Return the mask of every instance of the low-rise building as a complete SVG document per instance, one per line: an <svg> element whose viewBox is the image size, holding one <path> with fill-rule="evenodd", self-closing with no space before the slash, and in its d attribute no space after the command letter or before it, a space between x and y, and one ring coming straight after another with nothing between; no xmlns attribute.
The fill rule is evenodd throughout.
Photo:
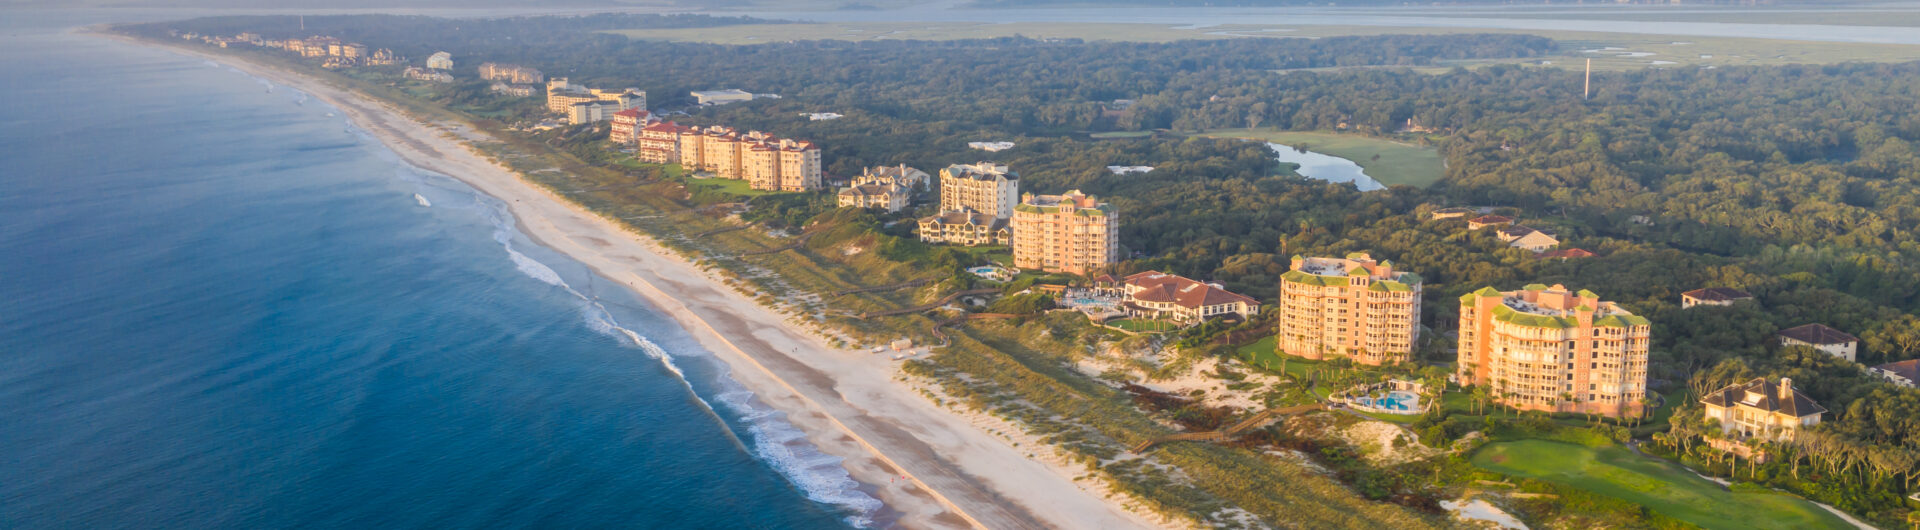
<svg viewBox="0 0 1920 530"><path fill-rule="evenodd" d="M1825 325L1815 323L1790 328L1777 333L1781 344L1791 346L1808 346L1849 361L1855 361L1859 341L1857 337Z"/></svg>
<svg viewBox="0 0 1920 530"><path fill-rule="evenodd" d="M911 192L919 192L929 190L931 178L929 174L921 170L900 164L896 166L879 166L866 168L861 175L855 176L850 183L855 186L869 184L895 185L907 188Z"/></svg>
<svg viewBox="0 0 1920 530"><path fill-rule="evenodd" d="M922 242L953 244L969 246L992 245L1005 245L1011 243L1012 235L1006 220L968 209L945 212L919 220L918 235Z"/></svg>
<svg viewBox="0 0 1920 530"><path fill-rule="evenodd" d="M897 212L905 208L909 203L912 193L911 189L898 185L873 183L871 184L856 184L838 192L837 198L839 207L880 208L888 212Z"/></svg>
<svg viewBox="0 0 1920 530"><path fill-rule="evenodd" d="M1920 359L1904 361L1884 364L1872 367L1871 370L1899 386L1912 388L1920 385Z"/></svg>
<svg viewBox="0 0 1920 530"><path fill-rule="evenodd" d="M490 90L496 93L512 97L530 97L536 94L536 88L531 85L526 85L510 84L503 82L495 82L490 86Z"/></svg>
<svg viewBox="0 0 1920 530"><path fill-rule="evenodd" d="M696 100L699 105L718 105L730 103L749 101L755 98L753 94L737 89L722 89L720 90L694 91L690 93Z"/></svg>
<svg viewBox="0 0 1920 530"><path fill-rule="evenodd" d="M1132 317L1158 319L1186 323L1196 323L1210 318L1233 315L1242 320L1249 319L1259 311L1259 303L1250 297L1230 292L1219 286L1157 271L1147 271L1127 276L1117 287L1122 294L1122 309ZM1103 276L1102 280L1110 280L1111 276ZM1096 282L1095 289L1104 288Z"/></svg>
<svg viewBox="0 0 1920 530"><path fill-rule="evenodd" d="M1776 384L1761 377L1744 383L1733 384L1708 394L1700 400L1705 410L1705 418L1720 422L1722 438L1731 441L1746 438L1786 441L1793 439L1799 430L1820 423L1822 414L1827 411L1803 393L1797 392L1788 378L1782 378Z"/></svg>
<svg viewBox="0 0 1920 530"><path fill-rule="evenodd" d="M1043 195L1025 194L1020 204L1014 207L1010 225L1013 237L1013 261L1017 268L1085 275L1119 261L1119 226L1117 209L1075 189L1060 195Z"/></svg>
<svg viewBox="0 0 1920 530"><path fill-rule="evenodd" d="M1515 221L1512 218L1499 215L1485 215L1469 220L1468 225L1469 230L1478 230L1484 228L1509 225Z"/></svg>
<svg viewBox="0 0 1920 530"><path fill-rule="evenodd" d="M1742 290L1726 287L1711 287L1693 290L1682 293L1681 298L1682 308L1685 309L1703 305L1722 306L1731 306L1740 301L1753 299L1752 295Z"/></svg>
<svg viewBox="0 0 1920 530"><path fill-rule="evenodd" d="M1391 261L1377 262L1364 252L1355 252L1343 259L1294 256L1289 271L1281 275L1279 304L1280 314L1276 346L1281 353L1314 360L1343 357L1365 365L1395 364L1409 360L1419 339L1423 279L1414 273L1396 270Z"/></svg>
<svg viewBox="0 0 1920 530"><path fill-rule="evenodd" d="M1650 322L1587 290L1572 292L1565 287L1535 284L1516 291L1498 291L1490 287L1461 296L1456 378L1464 386L1486 385L1497 402L1521 410L1599 414L1611 417L1636 416L1645 411L1647 371L1651 331Z"/></svg>
<svg viewBox="0 0 1920 530"><path fill-rule="evenodd" d="M432 82L445 83L450 83L455 80L449 73L418 67L407 67L403 72L403 77L407 79Z"/></svg>
<svg viewBox="0 0 1920 530"><path fill-rule="evenodd" d="M477 66L478 75L483 79L491 81L502 81L513 84L538 84L544 81L545 77L539 70L519 65L488 62Z"/></svg>
<svg viewBox="0 0 1920 530"><path fill-rule="evenodd" d="M441 70L452 70L454 66L451 53L441 51L430 55L426 62L427 68Z"/></svg>
<svg viewBox="0 0 1920 530"><path fill-rule="evenodd" d="M1508 242L1510 246L1540 253L1551 249L1558 245L1559 241L1553 232L1517 225L1513 225L1497 230L1497 236L1504 241Z"/></svg>
<svg viewBox="0 0 1920 530"><path fill-rule="evenodd" d="M1454 207L1436 210L1430 213L1430 218L1434 220L1464 218L1477 212L1473 208Z"/></svg>

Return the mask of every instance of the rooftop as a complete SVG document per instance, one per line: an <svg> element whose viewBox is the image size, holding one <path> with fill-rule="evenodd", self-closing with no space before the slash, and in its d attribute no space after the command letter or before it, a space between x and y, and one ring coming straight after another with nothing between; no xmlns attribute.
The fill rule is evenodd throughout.
<svg viewBox="0 0 1920 530"><path fill-rule="evenodd" d="M1858 338L1834 328L1818 323L1794 327L1778 332L1779 336L1814 345L1836 345L1858 342Z"/></svg>
<svg viewBox="0 0 1920 530"><path fill-rule="evenodd" d="M1739 289L1724 287L1711 287L1684 292L1683 296L1699 300L1712 301L1732 301L1754 298L1751 294Z"/></svg>
<svg viewBox="0 0 1920 530"><path fill-rule="evenodd" d="M1132 299L1144 302L1169 302L1190 309L1240 302L1255 305L1259 303L1250 297L1231 292L1211 284L1203 283L1180 276L1154 271L1148 271L1128 276L1124 282L1140 289L1131 295Z"/></svg>
<svg viewBox="0 0 1920 530"><path fill-rule="evenodd" d="M1875 366L1875 369L1892 373L1905 378L1910 381L1920 382L1920 359L1914 359L1900 362L1891 363Z"/></svg>
<svg viewBox="0 0 1920 530"><path fill-rule="evenodd" d="M1755 409L1771 413L1782 413L1792 417L1803 417L1823 413L1828 411L1800 392L1794 391L1789 379L1781 378L1779 385L1764 378L1756 378L1745 383L1730 385L1705 396L1701 402L1709 405Z"/></svg>

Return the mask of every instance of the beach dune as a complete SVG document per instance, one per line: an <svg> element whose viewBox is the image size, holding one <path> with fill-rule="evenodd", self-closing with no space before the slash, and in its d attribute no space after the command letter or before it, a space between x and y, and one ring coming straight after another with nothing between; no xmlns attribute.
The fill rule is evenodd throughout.
<svg viewBox="0 0 1920 530"><path fill-rule="evenodd" d="M843 458L846 470L896 513L896 524L910 528L1137 528L1158 526L1097 486L1068 478L1085 472L1027 458L1028 449L1017 448L975 425L974 419L938 407L899 379L899 366L886 355L830 347L822 338L795 325L654 242L555 195L479 155L445 130L465 124L425 124L377 101L298 73L234 56L166 44L168 49L224 63L300 91L334 106L409 163L460 180L508 205L526 235L591 267L605 277L624 284L678 322L705 347L731 366L734 378L754 391L761 401L783 412L822 452Z"/></svg>

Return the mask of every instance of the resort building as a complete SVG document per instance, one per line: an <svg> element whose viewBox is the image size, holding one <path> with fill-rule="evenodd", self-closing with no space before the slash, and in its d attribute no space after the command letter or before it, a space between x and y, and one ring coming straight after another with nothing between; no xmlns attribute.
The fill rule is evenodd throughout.
<svg viewBox="0 0 1920 530"><path fill-rule="evenodd" d="M1756 378L1748 382L1731 385L1708 394L1700 400L1704 406L1706 419L1719 421L1722 428L1722 438L1731 441L1747 438L1784 441L1791 440L1800 429L1820 423L1822 414L1827 411L1804 394L1795 391L1789 378L1781 378L1776 384L1763 378ZM1715 443L1716 448L1724 448Z"/></svg>
<svg viewBox="0 0 1920 530"><path fill-rule="evenodd" d="M616 103L605 101L596 100L577 103L570 106L567 113L570 125L578 125L611 119L618 110Z"/></svg>
<svg viewBox="0 0 1920 530"><path fill-rule="evenodd" d="M931 179L930 175L924 171L901 164L897 166L878 166L865 169L862 174L853 178L852 185L877 184L902 186L913 192L924 191L929 188Z"/></svg>
<svg viewBox="0 0 1920 530"><path fill-rule="evenodd" d="M754 100L753 94L735 89L724 89L722 90L694 91L690 93L696 100L699 105L707 106Z"/></svg>
<svg viewBox="0 0 1920 530"><path fill-rule="evenodd" d="M1276 348L1283 353L1312 360L1346 357L1359 364L1372 365L1394 364L1409 360L1419 337L1421 310L1422 278L1413 273L1395 270L1392 261L1376 262L1366 253L1351 253L1345 259L1292 257L1290 271L1281 275L1279 307L1281 311Z"/></svg>
<svg viewBox="0 0 1920 530"><path fill-rule="evenodd" d="M919 238L922 242L953 244L969 246L1010 244L1012 235L1006 220L994 218L990 215L968 209L943 212L944 213L919 220Z"/></svg>
<svg viewBox="0 0 1920 530"><path fill-rule="evenodd" d="M906 207L912 194L909 188L891 184L856 184L838 192L837 198L839 207L880 208L888 212L898 212Z"/></svg>
<svg viewBox="0 0 1920 530"><path fill-rule="evenodd" d="M661 122L655 121L644 126L639 130L636 142L636 159L643 162L662 164L681 162L682 135L694 132L692 128L681 126L674 122ZM698 137L693 140L698 143Z"/></svg>
<svg viewBox="0 0 1920 530"><path fill-rule="evenodd" d="M1920 386L1920 359L1910 360L1879 365L1871 368L1872 372L1878 374L1899 386L1910 388Z"/></svg>
<svg viewBox="0 0 1920 530"><path fill-rule="evenodd" d="M1739 301L1753 299L1752 295L1742 290L1725 287L1712 287L1693 290L1682 293L1681 298L1682 309L1687 309L1702 305L1723 306L1730 306Z"/></svg>
<svg viewBox="0 0 1920 530"><path fill-rule="evenodd" d="M679 142L680 164L691 170L709 171L722 178L748 180L752 189L778 191L805 191L821 189L823 182L820 149L810 142L778 138L766 133L751 131L743 134L729 127L716 126L707 128L681 131Z"/></svg>
<svg viewBox="0 0 1920 530"><path fill-rule="evenodd" d="M1501 292L1488 287L1461 297L1457 373L1461 385L1487 385L1498 402L1520 410L1585 413L1616 417L1640 415L1645 405L1650 322L1587 290L1569 292L1566 287L1534 284L1521 290Z"/></svg>
<svg viewBox="0 0 1920 530"><path fill-rule="evenodd" d="M988 214L1000 219L1007 219L1012 215L1016 202L1020 196L1018 190L1019 176L1004 165L982 162L975 164L956 164L940 170L940 210L944 212L967 209Z"/></svg>
<svg viewBox="0 0 1920 530"><path fill-rule="evenodd" d="M426 62L426 67L431 69L444 70L452 70L454 66L451 53L441 51L430 55Z"/></svg>
<svg viewBox="0 0 1920 530"><path fill-rule="evenodd" d="M1210 318L1233 315L1243 321L1258 313L1259 303L1250 297L1230 292L1217 285L1195 281L1181 276L1151 271L1131 275L1117 281L1111 276L1103 275L1095 280L1095 289L1105 291L1117 290L1122 298L1121 307L1131 317L1167 320L1184 323L1197 323Z"/></svg>
<svg viewBox="0 0 1920 530"><path fill-rule="evenodd" d="M615 111L634 109L646 110L645 92L632 88L611 90L607 89L593 89L571 84L567 78L555 78L547 82L547 107L550 112L565 113L571 106L581 103L600 101L613 104Z"/></svg>
<svg viewBox="0 0 1920 530"><path fill-rule="evenodd" d="M539 70L523 66L488 62L480 65L477 70L482 79L493 81L502 81L512 84L538 84L543 82L545 78Z"/></svg>
<svg viewBox="0 0 1920 530"><path fill-rule="evenodd" d="M619 145L632 147L637 146L641 129L655 120L648 111L636 108L630 108L613 113L611 119L612 123L608 141Z"/></svg>
<svg viewBox="0 0 1920 530"><path fill-rule="evenodd" d="M743 158L745 175L751 189L794 192L818 190L823 187L820 149L810 142L769 137L759 142L744 145L745 152Z"/></svg>
<svg viewBox="0 0 1920 530"><path fill-rule="evenodd" d="M1814 348L1849 361L1855 361L1859 339L1849 334L1822 324L1808 324L1777 332L1780 343L1787 346L1805 346Z"/></svg>
<svg viewBox="0 0 1920 530"><path fill-rule="evenodd" d="M1118 235L1119 223L1116 209L1076 190L1060 195L1042 195L1026 194L1019 205L1014 207L1010 225L1013 233L1014 267L1084 275L1118 261L1119 254Z"/></svg>

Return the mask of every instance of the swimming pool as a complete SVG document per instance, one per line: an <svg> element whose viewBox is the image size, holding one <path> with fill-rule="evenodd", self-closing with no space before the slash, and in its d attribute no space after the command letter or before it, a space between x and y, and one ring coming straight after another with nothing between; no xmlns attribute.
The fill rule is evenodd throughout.
<svg viewBox="0 0 1920 530"><path fill-rule="evenodd" d="M1410 392L1402 391L1390 391L1385 396L1373 397L1363 397L1356 400L1357 404L1384 410L1405 411L1413 411L1418 402L1418 396Z"/></svg>

